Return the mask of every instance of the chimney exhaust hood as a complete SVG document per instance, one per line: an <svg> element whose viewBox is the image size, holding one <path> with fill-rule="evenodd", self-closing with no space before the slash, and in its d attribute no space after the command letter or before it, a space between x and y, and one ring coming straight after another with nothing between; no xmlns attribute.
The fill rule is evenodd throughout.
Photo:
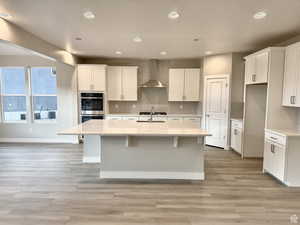
<svg viewBox="0 0 300 225"><path fill-rule="evenodd" d="M166 84L165 86L161 81L156 78L157 77L159 73L158 72L158 60L152 59L149 64L149 73L150 79L146 82L141 85L140 84L140 88L166 88Z"/></svg>

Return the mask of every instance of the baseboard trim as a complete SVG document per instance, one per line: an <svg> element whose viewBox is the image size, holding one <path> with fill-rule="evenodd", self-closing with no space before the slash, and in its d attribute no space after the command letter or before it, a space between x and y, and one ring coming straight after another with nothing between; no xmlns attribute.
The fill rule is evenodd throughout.
<svg viewBox="0 0 300 225"><path fill-rule="evenodd" d="M83 163L100 163L101 161L99 157L84 157L83 159Z"/></svg>
<svg viewBox="0 0 300 225"><path fill-rule="evenodd" d="M205 177L204 172L161 172L135 171L101 171L100 169L100 178L104 178L125 179L171 179L192 180L204 180Z"/></svg>
<svg viewBox="0 0 300 225"><path fill-rule="evenodd" d="M75 144L79 144L79 141L77 140L69 140L50 138L0 138L0 142L5 143L59 143L57 144L62 143Z"/></svg>

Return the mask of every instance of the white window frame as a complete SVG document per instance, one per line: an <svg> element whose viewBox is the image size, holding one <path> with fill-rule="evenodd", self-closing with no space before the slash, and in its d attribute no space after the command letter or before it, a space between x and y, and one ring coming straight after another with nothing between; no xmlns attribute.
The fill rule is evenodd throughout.
<svg viewBox="0 0 300 225"><path fill-rule="evenodd" d="M57 122L58 108L56 112L56 117L57 118L53 119L35 120L34 115L34 97L56 97L57 101L57 106L58 104L58 98L57 93L55 94L33 94L32 89L32 81L31 83L32 77L32 68L52 68L56 70L56 67L54 66L31 66L29 67L28 68L28 72L29 76L28 82L29 86L30 100L31 122L34 123L46 123L46 124L51 123L55 123ZM57 75L56 77L56 89L57 87Z"/></svg>
<svg viewBox="0 0 300 225"><path fill-rule="evenodd" d="M28 78L27 67L23 66L1 66L0 69L0 110L0 121L3 123L15 123L19 124L19 123L23 124L28 123L29 119L30 112L28 110ZM3 67L4 68L20 68L24 69L25 75L25 94L4 94L3 91L2 71ZM3 97L7 97L8 96L24 96L26 100L26 120L19 120L13 121L5 120L4 114L4 110Z"/></svg>

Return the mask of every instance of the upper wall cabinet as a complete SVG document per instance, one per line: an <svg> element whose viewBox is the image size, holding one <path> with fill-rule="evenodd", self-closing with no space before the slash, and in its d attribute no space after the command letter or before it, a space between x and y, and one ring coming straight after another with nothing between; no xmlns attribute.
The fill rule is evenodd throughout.
<svg viewBox="0 0 300 225"><path fill-rule="evenodd" d="M171 101L199 101L200 99L200 69L169 69L169 93L168 100Z"/></svg>
<svg viewBox="0 0 300 225"><path fill-rule="evenodd" d="M78 77L78 90L81 91L99 91L104 92L106 88L106 65L93 65L81 64L83 65L78 65L77 69Z"/></svg>
<svg viewBox="0 0 300 225"><path fill-rule="evenodd" d="M252 84L267 83L268 78L269 64L269 49L266 49L245 57L246 62L245 65L245 84Z"/></svg>
<svg viewBox="0 0 300 225"><path fill-rule="evenodd" d="M119 66L108 66L107 68L108 86L108 100L111 101L137 101L137 77L138 67L132 66L125 66L127 67Z"/></svg>
<svg viewBox="0 0 300 225"><path fill-rule="evenodd" d="M286 47L285 64L284 80L283 93L283 105L286 106L300 107L300 83L299 85L300 79L300 42L297 43Z"/></svg>

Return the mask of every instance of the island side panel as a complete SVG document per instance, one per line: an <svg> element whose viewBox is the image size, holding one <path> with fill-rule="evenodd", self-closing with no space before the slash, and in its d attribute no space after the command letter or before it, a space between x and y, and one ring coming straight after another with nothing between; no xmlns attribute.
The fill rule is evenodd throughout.
<svg viewBox="0 0 300 225"><path fill-rule="evenodd" d="M83 156L83 162L86 163L100 163L101 161L101 136L99 135L86 135L84 136L84 140L83 151L84 149Z"/></svg>
<svg viewBox="0 0 300 225"><path fill-rule="evenodd" d="M126 148L126 137L106 137L102 137L102 160L100 166L100 178L128 178L145 179L179 179L204 180L204 164L203 141L204 137L179 137L178 142L178 146L174 147L173 141L174 141L173 137L151 137L147 136L135 137L130 137L130 145ZM200 138L202 141L198 142Z"/></svg>

